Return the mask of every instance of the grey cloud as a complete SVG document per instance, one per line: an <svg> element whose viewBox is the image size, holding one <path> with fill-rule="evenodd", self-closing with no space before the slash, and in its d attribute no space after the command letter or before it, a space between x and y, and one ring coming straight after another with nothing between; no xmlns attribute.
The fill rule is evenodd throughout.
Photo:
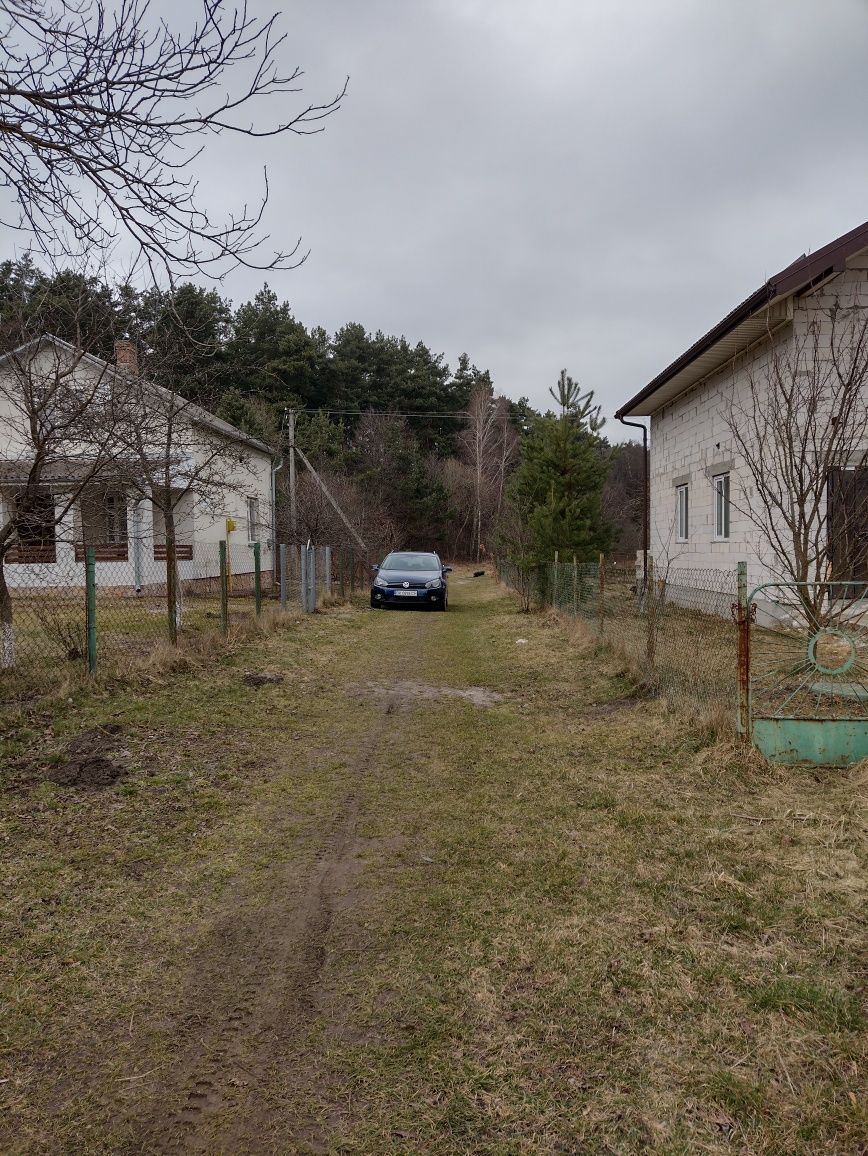
<svg viewBox="0 0 868 1156"><path fill-rule="evenodd" d="M868 218L868 160L864 124L868 11L862 0L729 0L719 4L672 0L302 0L286 12L287 58L306 69L304 100L327 98L350 75L346 105L316 138L212 145L201 186L219 207L255 195L260 168L267 159L271 183L268 227L282 241L301 233L312 254L302 269L268 278L304 322L333 329L350 320L425 341L454 364L462 349L491 370L499 389L541 405L563 365L612 411L773 271ZM263 276L239 270L224 287L237 302L257 291Z"/></svg>

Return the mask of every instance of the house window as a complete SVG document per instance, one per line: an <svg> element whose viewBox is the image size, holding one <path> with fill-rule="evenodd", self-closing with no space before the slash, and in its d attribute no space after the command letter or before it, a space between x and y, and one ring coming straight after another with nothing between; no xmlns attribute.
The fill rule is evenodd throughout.
<svg viewBox="0 0 868 1156"><path fill-rule="evenodd" d="M18 495L15 500L15 509L17 544L7 556L7 560L22 563L56 563L56 513L54 495L43 491L34 493Z"/></svg>
<svg viewBox="0 0 868 1156"><path fill-rule="evenodd" d="M683 484L676 487L677 516L676 517L676 539L680 542L687 542L689 535L689 509L688 488L688 484Z"/></svg>
<svg viewBox="0 0 868 1156"><path fill-rule="evenodd" d="M128 555L127 546L128 539L127 526L127 497L123 490L92 488L82 494L79 504L79 514L80 528L75 552L77 561L84 561L86 548L92 547L96 550L96 561L125 561Z"/></svg>
<svg viewBox="0 0 868 1156"><path fill-rule="evenodd" d="M721 541L728 540L730 536L730 473L725 473L713 477L714 495L714 538Z"/></svg>
<svg viewBox="0 0 868 1156"><path fill-rule="evenodd" d="M246 503L247 507L248 541L253 542L258 540L260 522L259 511L259 499L256 497L248 497Z"/></svg>

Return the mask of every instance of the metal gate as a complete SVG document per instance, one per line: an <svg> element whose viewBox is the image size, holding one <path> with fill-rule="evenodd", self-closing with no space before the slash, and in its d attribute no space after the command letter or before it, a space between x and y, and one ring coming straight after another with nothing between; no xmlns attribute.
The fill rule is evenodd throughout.
<svg viewBox="0 0 868 1156"><path fill-rule="evenodd" d="M739 638L740 727L767 758L781 762L826 765L845 765L868 757L868 583L766 583L746 595L746 578L740 570L738 617Z"/></svg>

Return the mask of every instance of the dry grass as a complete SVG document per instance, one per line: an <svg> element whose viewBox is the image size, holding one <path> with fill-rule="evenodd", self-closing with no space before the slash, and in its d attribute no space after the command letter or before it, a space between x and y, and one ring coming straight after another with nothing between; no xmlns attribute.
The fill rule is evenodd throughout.
<svg viewBox="0 0 868 1156"><path fill-rule="evenodd" d="M230 652L225 661L119 697L98 686L75 693L66 708L21 704L7 718L3 860L7 1000L0 1060L8 1146L22 1151L139 1152L148 1142L132 1125L145 1102L155 1111L171 1092L178 1038L208 1032L211 1000L189 1006L191 974L210 942L229 990L246 946L215 934L241 905L255 913L275 872L289 905L326 845L341 798L355 799L360 856L335 903L318 974L287 1048L227 1109L227 1122L255 1112L261 1152L525 1156L538 1153L856 1154L868 1143L866 1018L866 764L844 772L773 767L740 743L713 741L720 719L699 730L662 702L639 699L622 661L555 615L522 615L494 585L457 576L449 615L371 614L359 608L316 616ZM65 792L39 778L72 733L110 720L121 724L129 753L127 776L103 792ZM455 697L381 705L357 694L373 667L384 679L408 661L438 685L489 687L504 697L485 711ZM285 683L246 691L239 675L252 664L286 673ZM361 751L367 761L361 781L346 778Z"/></svg>

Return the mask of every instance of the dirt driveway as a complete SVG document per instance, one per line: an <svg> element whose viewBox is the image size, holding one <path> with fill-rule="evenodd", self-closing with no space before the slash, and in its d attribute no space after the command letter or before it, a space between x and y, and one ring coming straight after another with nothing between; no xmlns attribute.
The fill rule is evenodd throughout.
<svg viewBox="0 0 868 1156"><path fill-rule="evenodd" d="M522 616L492 580L456 576L448 615L338 608L293 625L217 666L156 677L138 688L75 694L67 704L22 703L6 711L3 828L3 1026L0 1047L0 1148L15 1152L406 1153L860 1152L868 1141L865 1111L865 773L777 771L635 697L611 660L552 618ZM63 770L83 747L113 770L95 782Z"/></svg>

